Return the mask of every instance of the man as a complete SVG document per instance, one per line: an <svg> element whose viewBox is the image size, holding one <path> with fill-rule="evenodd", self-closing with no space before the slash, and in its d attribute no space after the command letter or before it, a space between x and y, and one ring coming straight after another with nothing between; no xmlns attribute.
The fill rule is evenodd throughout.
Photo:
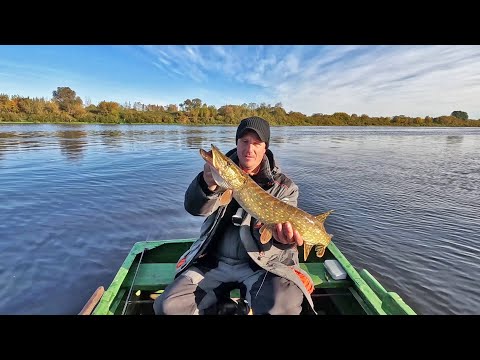
<svg viewBox="0 0 480 360"><path fill-rule="evenodd" d="M273 233L273 239L266 244L261 244L259 230L260 224L240 207L234 198L228 205L221 205L219 199L225 189L217 185L212 174L216 170L206 162L203 169L191 183L185 194L185 208L191 215L207 217L201 228L201 235L181 257L177 264L175 279L155 301L154 308L156 314L218 314L224 310L221 305L229 301L230 290L237 288L253 314L301 314L305 298L313 311L313 304L310 294L313 290L313 282L309 275L299 267L297 246L303 245L303 239L290 223L276 224ZM297 207L298 189L296 184L280 171L269 148L270 138L270 127L267 121L259 117L252 117L241 120L236 132L236 147L226 154L261 187L272 195L292 205Z"/></svg>

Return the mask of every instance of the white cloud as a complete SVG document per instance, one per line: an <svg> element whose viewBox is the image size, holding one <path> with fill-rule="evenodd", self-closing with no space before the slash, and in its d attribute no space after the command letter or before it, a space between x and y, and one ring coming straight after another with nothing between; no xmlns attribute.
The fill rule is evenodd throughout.
<svg viewBox="0 0 480 360"><path fill-rule="evenodd" d="M456 110L466 111L474 118L478 118L479 111L476 106L476 98L480 88L480 46L453 47L445 46L393 46L387 47L370 48L358 56L351 52L362 49L350 49L350 51L334 51L323 57L297 59L298 68L305 68L304 73L298 72L298 76L283 77L266 74L264 78L269 79L264 84L272 90L278 100L287 108L309 114L317 112L330 113L338 111L361 114L365 113L371 116L390 116L398 114L413 116L432 116L447 115ZM275 74L275 69L270 73Z"/></svg>
<svg viewBox="0 0 480 360"><path fill-rule="evenodd" d="M151 98L153 93L162 98L172 99L171 103L179 103L188 98L200 97L203 101L220 107L231 100L233 104L265 102L271 104L281 102L287 111L298 111L305 114L342 112L380 116L392 116L400 114L411 116L432 116L447 115L456 110L466 111L472 118L480 118L480 110L477 106L480 89L480 46L456 46L436 45L422 46L251 46L238 45L228 46L209 46L205 45L169 46L113 47L121 50L123 56L150 64L151 66L140 73L148 75L148 70L168 75L169 81L135 82L129 77L127 81L118 75L118 68L128 75L130 69L117 67L113 77L108 78L106 74L100 79L91 72L81 72L78 68L41 66L37 64L20 64L5 58L0 61L0 78L5 91L10 93L21 89L24 96L37 96L42 83L45 89L41 93L50 93L58 86L71 86L78 94L103 100L112 97L137 98L140 93ZM29 94L28 90L36 88L36 93Z"/></svg>

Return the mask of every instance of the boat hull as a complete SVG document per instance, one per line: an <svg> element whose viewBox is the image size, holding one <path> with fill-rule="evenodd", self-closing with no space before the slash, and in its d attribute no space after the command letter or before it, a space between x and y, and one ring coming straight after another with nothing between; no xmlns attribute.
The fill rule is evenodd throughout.
<svg viewBox="0 0 480 360"><path fill-rule="evenodd" d="M317 314L354 315L415 315L414 310L397 294L387 290L365 269L357 271L332 241L328 246L325 254L321 259L315 256L310 256L306 261L300 257L300 266L310 274L314 282L314 290L312 297ZM94 315L148 315L153 314L153 303L156 297L161 295L166 286L173 281L176 263L180 257L191 245L195 239L174 239L172 240L144 241L135 243L125 259L110 285L101 297L92 313ZM346 278L335 280L325 266L324 260L334 260L346 274ZM239 292L235 290L230 293L232 298L239 297ZM304 253L299 249L299 256Z"/></svg>

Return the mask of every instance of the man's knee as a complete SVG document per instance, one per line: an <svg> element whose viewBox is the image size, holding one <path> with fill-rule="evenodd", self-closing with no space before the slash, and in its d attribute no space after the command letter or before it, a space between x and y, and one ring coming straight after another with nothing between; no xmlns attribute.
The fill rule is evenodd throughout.
<svg viewBox="0 0 480 360"><path fill-rule="evenodd" d="M269 312L272 315L299 315L302 310L302 306L304 295L301 289L293 282L283 278L278 281L282 284L275 293L274 298L274 305Z"/></svg>
<svg viewBox="0 0 480 360"><path fill-rule="evenodd" d="M251 291L251 297L253 312L255 314L287 315L297 315L301 313L302 309L302 304L304 299L304 295L302 291L294 282L275 275L268 275L272 276L258 289L254 286Z"/></svg>
<svg viewBox="0 0 480 360"><path fill-rule="evenodd" d="M175 301L175 297L170 297L163 294L156 298L153 305L154 311L156 315L171 315L180 314L184 312L183 306L179 306L180 301Z"/></svg>
<svg viewBox="0 0 480 360"><path fill-rule="evenodd" d="M194 314L197 309L195 301L195 291L197 287L188 277L181 276L168 286L162 294L155 299L153 306L154 311L156 315L184 315Z"/></svg>

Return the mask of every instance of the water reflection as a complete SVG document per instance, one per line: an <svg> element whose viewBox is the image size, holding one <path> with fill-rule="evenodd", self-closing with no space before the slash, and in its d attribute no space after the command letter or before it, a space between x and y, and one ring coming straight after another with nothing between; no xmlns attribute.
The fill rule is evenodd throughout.
<svg viewBox="0 0 480 360"><path fill-rule="evenodd" d="M186 140L186 143L189 148L203 148L209 146L207 145L206 144L206 139L205 137L197 136L187 136L185 140Z"/></svg>
<svg viewBox="0 0 480 360"><path fill-rule="evenodd" d="M36 131L31 132L21 133L13 131L4 131L0 133L0 152L5 154L5 153L23 149L27 150L31 149L42 148L47 144L48 146L48 141L42 138L46 136L44 133Z"/></svg>
<svg viewBox="0 0 480 360"><path fill-rule="evenodd" d="M120 130L105 130L97 132L94 134L97 135L101 137L102 143L103 144L108 147L113 148L117 148L122 146L122 142L123 132Z"/></svg>
<svg viewBox="0 0 480 360"><path fill-rule="evenodd" d="M67 159L75 161L81 159L83 156L83 152L87 144L86 138L88 134L82 130L68 130L66 131L57 131L56 134L60 148L62 154L66 155Z"/></svg>
<svg viewBox="0 0 480 360"><path fill-rule="evenodd" d="M459 144L463 142L464 136L458 135L450 135L446 137L446 140L447 144Z"/></svg>
<svg viewBox="0 0 480 360"><path fill-rule="evenodd" d="M0 132L0 160L4 159L3 158L3 153L8 151L9 145L9 140L6 140L12 137L13 136L9 133L4 132Z"/></svg>

